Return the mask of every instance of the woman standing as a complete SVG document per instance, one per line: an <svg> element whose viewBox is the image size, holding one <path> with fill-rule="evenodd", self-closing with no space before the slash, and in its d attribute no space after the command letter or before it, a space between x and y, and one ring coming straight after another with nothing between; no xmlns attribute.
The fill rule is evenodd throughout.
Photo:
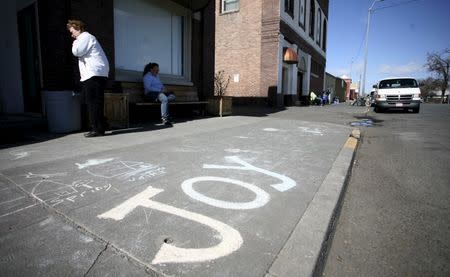
<svg viewBox="0 0 450 277"><path fill-rule="evenodd" d="M69 20L67 24L67 28L74 39L72 47L72 52L74 56L78 57L78 61L83 93L86 100L87 107L91 129L91 131L85 134L85 137L90 137L103 136L105 132L104 107L104 90L109 72L109 64L105 54L101 46L95 37L89 33L85 31L85 26L83 22L78 20Z"/></svg>

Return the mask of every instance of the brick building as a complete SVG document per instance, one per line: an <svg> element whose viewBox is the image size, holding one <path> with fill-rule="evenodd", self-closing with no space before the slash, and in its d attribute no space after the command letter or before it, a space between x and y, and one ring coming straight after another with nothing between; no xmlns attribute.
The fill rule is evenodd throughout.
<svg viewBox="0 0 450 277"><path fill-rule="evenodd" d="M227 94L238 99L253 101L267 101L272 105L278 106L298 104L306 100L310 91L320 92L324 90L325 80L326 46L328 11L328 0L217 0L215 8L215 71L223 70L232 77ZM294 51L296 57L286 57Z"/></svg>

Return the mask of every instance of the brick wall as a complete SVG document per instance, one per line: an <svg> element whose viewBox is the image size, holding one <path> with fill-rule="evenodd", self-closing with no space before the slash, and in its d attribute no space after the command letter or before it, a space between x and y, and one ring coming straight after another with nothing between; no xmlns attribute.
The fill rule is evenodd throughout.
<svg viewBox="0 0 450 277"><path fill-rule="evenodd" d="M279 0L263 0L262 20L261 43L261 67L260 90L260 95L264 97L275 97L277 89L278 71L278 49L279 37L278 37L280 25L280 19ZM274 102L274 99L270 100Z"/></svg>
<svg viewBox="0 0 450 277"><path fill-rule="evenodd" d="M245 0L239 1L239 11L225 14L220 14L220 5L221 1L216 1L216 7L215 66L215 71L224 70L226 75L231 75L231 80L228 88L227 95L245 97L255 97L264 96L260 90L261 70L261 33L262 25L261 18L262 4L263 0ZM233 82L233 74L239 74L239 82Z"/></svg>

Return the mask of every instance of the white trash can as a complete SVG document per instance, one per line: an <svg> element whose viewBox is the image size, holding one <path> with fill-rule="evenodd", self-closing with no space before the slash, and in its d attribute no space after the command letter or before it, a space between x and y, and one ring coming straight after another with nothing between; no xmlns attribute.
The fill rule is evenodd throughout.
<svg viewBox="0 0 450 277"><path fill-rule="evenodd" d="M80 98L78 94L76 94L72 91L45 91L45 104L49 131L53 133L67 133L77 131L81 129Z"/></svg>

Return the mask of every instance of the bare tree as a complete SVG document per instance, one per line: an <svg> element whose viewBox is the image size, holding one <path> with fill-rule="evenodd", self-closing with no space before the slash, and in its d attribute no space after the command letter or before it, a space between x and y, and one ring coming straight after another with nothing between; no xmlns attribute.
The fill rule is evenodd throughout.
<svg viewBox="0 0 450 277"><path fill-rule="evenodd" d="M420 89L421 91L421 97L422 95L423 99L426 99L433 96L433 94L435 95L434 91L440 90L441 83L440 80L430 77L427 78L418 80L421 85Z"/></svg>
<svg viewBox="0 0 450 277"><path fill-rule="evenodd" d="M221 97L225 95L227 89L230 81L230 75L226 76L224 70L221 70L214 74L214 95L217 96Z"/></svg>
<svg viewBox="0 0 450 277"><path fill-rule="evenodd" d="M427 54L427 62L425 65L428 71L435 73L440 81L440 87L442 94L442 103L444 103L444 99L445 93L448 87L449 78L450 56L450 49L446 48L442 54L436 53L435 52Z"/></svg>

